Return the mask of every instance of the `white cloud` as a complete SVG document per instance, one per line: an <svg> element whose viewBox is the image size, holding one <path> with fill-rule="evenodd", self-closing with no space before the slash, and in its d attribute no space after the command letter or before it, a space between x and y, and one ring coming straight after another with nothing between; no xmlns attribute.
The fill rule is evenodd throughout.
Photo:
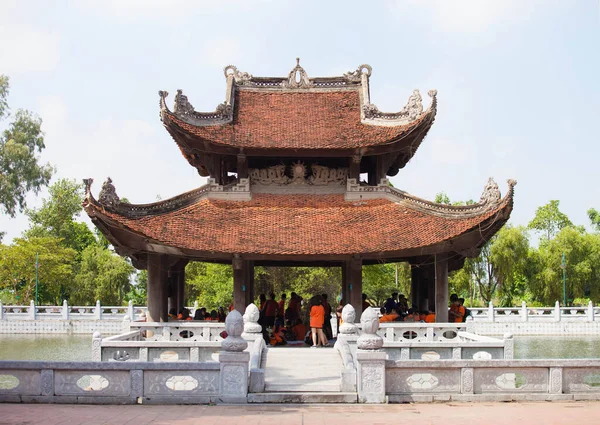
<svg viewBox="0 0 600 425"><path fill-rule="evenodd" d="M475 147L467 143L461 142L457 142L444 138L437 137L427 141L428 148L431 154L431 158L434 164L441 165L464 165L470 163L475 160L477 152Z"/></svg>
<svg viewBox="0 0 600 425"><path fill-rule="evenodd" d="M198 60L201 61L204 66L209 65L221 67L234 62L239 62L243 60L243 53L240 40L233 38L218 38L214 39L208 40L203 44Z"/></svg>
<svg viewBox="0 0 600 425"><path fill-rule="evenodd" d="M189 18L198 14L204 15L223 12L228 10L237 11L253 8L258 3L264 3L269 0L231 0L225 1L197 0L85 0L72 0L73 5L83 11L98 16L106 16L132 20L139 20L143 21L152 20L173 24L170 20Z"/></svg>
<svg viewBox="0 0 600 425"><path fill-rule="evenodd" d="M2 72L8 74L14 74L27 72L46 71L51 71L55 69L60 59L60 36L56 33L36 30L22 26L11 26L1 25L0 30L0 63L2 66Z"/></svg>
<svg viewBox="0 0 600 425"><path fill-rule="evenodd" d="M392 0L388 2L390 9L405 16L414 16L415 11L420 11L425 13L435 27L445 32L468 33L477 33L486 31L489 27L498 23L503 23L515 21L526 18L537 5L537 1L507 0L431 0L427 1L419 0Z"/></svg>

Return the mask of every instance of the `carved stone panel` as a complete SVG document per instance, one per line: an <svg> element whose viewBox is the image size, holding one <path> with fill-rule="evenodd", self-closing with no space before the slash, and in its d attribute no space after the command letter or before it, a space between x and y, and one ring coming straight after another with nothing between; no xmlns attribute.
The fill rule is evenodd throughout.
<svg viewBox="0 0 600 425"><path fill-rule="evenodd" d="M550 393L555 394L561 394L563 385L562 378L562 368L550 368Z"/></svg>
<svg viewBox="0 0 600 425"><path fill-rule="evenodd" d="M0 394L11 394L16 393L22 395L41 395L41 377L40 372L36 371L18 370L3 370L0 376Z"/></svg>
<svg viewBox="0 0 600 425"><path fill-rule="evenodd" d="M549 379L547 370L542 369L515 368L511 369L502 368L504 369L474 369L474 393L512 392L548 392Z"/></svg>
<svg viewBox="0 0 600 425"><path fill-rule="evenodd" d="M474 385L473 376L473 369L471 368L464 368L462 371L461 377L462 387L462 393L465 394L472 394L473 392Z"/></svg>
<svg viewBox="0 0 600 425"><path fill-rule="evenodd" d="M232 364L230 365L223 365L221 373L222 381L221 395L232 396L245 396L247 393L247 370L241 365Z"/></svg>
<svg viewBox="0 0 600 425"><path fill-rule="evenodd" d="M216 395L218 392L219 378L219 370L189 371L150 371L148 370L144 372L144 396L161 395L172 395L185 393L185 395ZM180 377L185 377L185 380L194 383L194 389L189 385L185 392L174 387L180 388L177 383L181 381Z"/></svg>
<svg viewBox="0 0 600 425"><path fill-rule="evenodd" d="M79 371L64 371L55 371L55 395L90 395L90 393L112 396L125 396L130 394L130 371L99 371L94 373Z"/></svg>
<svg viewBox="0 0 600 425"><path fill-rule="evenodd" d="M566 393L574 393L583 392L596 393L600 392L600 368L582 368L563 368L562 379L563 391Z"/></svg>
<svg viewBox="0 0 600 425"><path fill-rule="evenodd" d="M54 394L54 370L41 370L41 394L45 396L50 396Z"/></svg>
<svg viewBox="0 0 600 425"><path fill-rule="evenodd" d="M418 370L396 369L386 369L386 393L401 394L421 393L442 392L459 392L461 379L460 373L460 369L436 369L431 370L423 369Z"/></svg>

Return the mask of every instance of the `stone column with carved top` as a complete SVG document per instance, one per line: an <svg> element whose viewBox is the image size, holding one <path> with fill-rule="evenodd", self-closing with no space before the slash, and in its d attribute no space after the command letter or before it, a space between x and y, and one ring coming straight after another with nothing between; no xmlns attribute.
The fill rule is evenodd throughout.
<svg viewBox="0 0 600 425"><path fill-rule="evenodd" d="M248 385L248 373L250 353L243 351L247 348L248 344L241 336L244 329L244 324L242 316L237 310L233 310L228 315L225 322L226 331L228 335L221 343L222 350L219 354L220 369L219 390L219 402L224 403L232 403L243 404L247 403Z"/></svg>
<svg viewBox="0 0 600 425"><path fill-rule="evenodd" d="M362 332L357 341L358 348L356 354L358 378L358 399L360 403L385 403L386 399L385 390L385 362L387 358L387 354L382 349L384 341L377 333L379 326L379 319L375 309L367 309L363 314L361 318Z"/></svg>
<svg viewBox="0 0 600 425"><path fill-rule="evenodd" d="M260 313L258 308L253 302L246 307L246 310L243 316L244 327L243 329L242 338L247 341L253 341L259 338L262 338L262 327L258 322L260 315Z"/></svg>

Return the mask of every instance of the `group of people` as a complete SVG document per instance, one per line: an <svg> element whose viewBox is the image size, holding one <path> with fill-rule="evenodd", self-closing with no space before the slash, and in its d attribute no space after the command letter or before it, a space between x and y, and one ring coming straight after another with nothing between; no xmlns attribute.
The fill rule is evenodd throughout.
<svg viewBox="0 0 600 425"><path fill-rule="evenodd" d="M225 309L222 307L220 307L216 310L212 309L209 313L205 307L203 307L195 310L194 316L192 317L189 309L183 307L178 312L174 309L171 309L168 314L170 320L180 320L189 321L193 320L198 321L202 321L225 322L226 316Z"/></svg>
<svg viewBox="0 0 600 425"><path fill-rule="evenodd" d="M420 310L415 307L409 308L407 299L403 294L393 293L391 297L387 299L383 307L380 308L381 317L379 322L419 322L434 323L436 318L435 309L431 308L427 310ZM467 318L471 313L464 305L464 298L460 298L455 294L450 295L450 306L448 312L448 317L450 322L465 322ZM366 299L366 295L363 293L363 311L370 306Z"/></svg>
<svg viewBox="0 0 600 425"><path fill-rule="evenodd" d="M271 345L284 345L292 341L304 341L315 348L319 346L329 346L329 340L332 336L332 329L330 320L332 308L327 299L327 294L317 295L309 300L307 309L303 310L303 298L293 291L288 302L286 293L282 294L278 302L274 293L269 294L269 300L264 293L259 296L259 323L262 327L264 340ZM306 321L311 326L309 331L306 326ZM303 321L305 313L308 317Z"/></svg>

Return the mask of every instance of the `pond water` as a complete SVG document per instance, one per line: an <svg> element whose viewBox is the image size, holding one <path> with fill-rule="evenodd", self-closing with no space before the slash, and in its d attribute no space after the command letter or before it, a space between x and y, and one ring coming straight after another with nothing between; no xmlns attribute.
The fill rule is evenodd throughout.
<svg viewBox="0 0 600 425"><path fill-rule="evenodd" d="M91 335L0 335L0 360L28 360L89 361L91 357ZM536 336L515 336L515 359L566 358L600 358L600 336L562 337Z"/></svg>
<svg viewBox="0 0 600 425"><path fill-rule="evenodd" d="M30 335L26 334L12 335L0 334L0 360L34 360L57 361L91 361L91 355L92 335Z"/></svg>

